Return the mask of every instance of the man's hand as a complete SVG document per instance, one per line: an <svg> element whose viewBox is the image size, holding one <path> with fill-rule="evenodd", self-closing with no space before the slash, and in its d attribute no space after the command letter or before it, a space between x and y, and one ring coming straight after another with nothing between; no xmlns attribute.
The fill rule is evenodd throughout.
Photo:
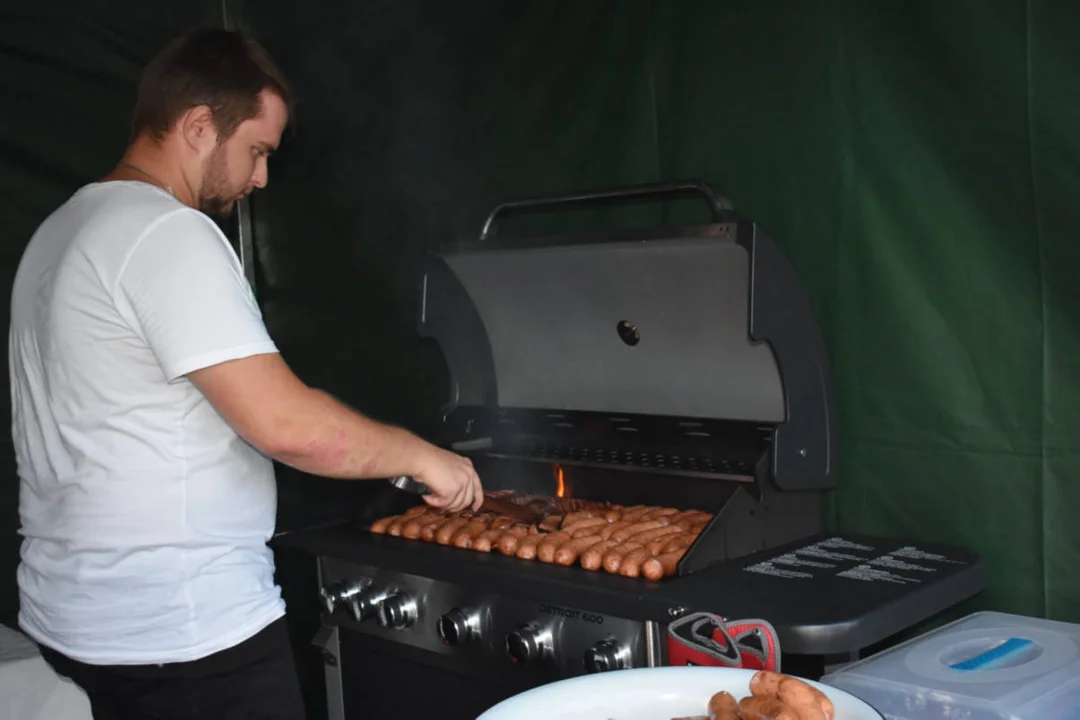
<svg viewBox="0 0 1080 720"><path fill-rule="evenodd" d="M469 508L478 511L483 501L483 490L478 476L469 459L432 446L433 453L424 461L423 468L414 478L428 487L429 492L423 499L431 506L451 512L456 512Z"/></svg>

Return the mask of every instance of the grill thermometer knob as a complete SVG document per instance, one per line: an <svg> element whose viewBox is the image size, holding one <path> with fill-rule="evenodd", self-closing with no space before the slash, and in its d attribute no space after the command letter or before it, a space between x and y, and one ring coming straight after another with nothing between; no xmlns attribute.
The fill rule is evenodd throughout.
<svg viewBox="0 0 1080 720"><path fill-rule="evenodd" d="M584 668L587 673L596 673L630 668L630 654L626 648L620 645L614 640L609 639L597 642L586 651L584 658Z"/></svg>
<svg viewBox="0 0 1080 720"><path fill-rule="evenodd" d="M320 601L327 614L333 614L337 608L348 602L367 587L370 583L369 578L358 581L341 581L322 587L319 592Z"/></svg>
<svg viewBox="0 0 1080 720"><path fill-rule="evenodd" d="M416 622L418 614L417 601L404 592L394 592L386 597L378 606L377 611L378 622L385 629L404 629L410 627Z"/></svg>
<svg viewBox="0 0 1080 720"><path fill-rule="evenodd" d="M474 639L478 634L479 618L475 612L468 612L460 608L453 608L438 619L437 628L440 638L444 644L452 646L466 643Z"/></svg>
<svg viewBox="0 0 1080 720"><path fill-rule="evenodd" d="M534 663L544 658L551 650L551 633L534 624L527 624L519 627L507 635L506 642L506 650L512 662L519 664L527 664Z"/></svg>
<svg viewBox="0 0 1080 720"><path fill-rule="evenodd" d="M351 615L356 622L362 622L376 615L381 603L392 594L392 590L375 588L371 584L349 598L348 602Z"/></svg>

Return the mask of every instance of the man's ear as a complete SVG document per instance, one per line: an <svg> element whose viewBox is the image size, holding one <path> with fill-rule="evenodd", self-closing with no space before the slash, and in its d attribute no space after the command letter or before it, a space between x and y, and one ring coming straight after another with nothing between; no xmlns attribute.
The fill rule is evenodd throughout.
<svg viewBox="0 0 1080 720"><path fill-rule="evenodd" d="M200 156L209 155L217 145L217 135L213 120L212 110L207 105L199 105L189 109L180 119L180 127L181 135L185 143L194 150Z"/></svg>

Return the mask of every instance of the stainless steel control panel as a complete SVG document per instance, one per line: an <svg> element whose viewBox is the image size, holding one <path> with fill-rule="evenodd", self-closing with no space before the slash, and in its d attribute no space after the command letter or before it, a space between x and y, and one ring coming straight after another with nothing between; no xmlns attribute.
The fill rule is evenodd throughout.
<svg viewBox="0 0 1080 720"><path fill-rule="evenodd" d="M565 607L530 598L492 595L477 587L467 587L322 557L320 561L321 598L330 623L448 657L473 667L512 668L563 677L649 665L645 623L593 612L586 608Z"/></svg>

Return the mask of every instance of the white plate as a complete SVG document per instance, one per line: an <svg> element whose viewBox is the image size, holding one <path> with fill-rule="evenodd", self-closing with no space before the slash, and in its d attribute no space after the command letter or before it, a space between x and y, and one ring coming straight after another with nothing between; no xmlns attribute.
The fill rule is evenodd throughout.
<svg viewBox="0 0 1080 720"><path fill-rule="evenodd" d="M739 669L693 667L661 667L615 671L577 677L538 687L505 700L482 714L478 720L664 720L705 714L708 700L714 693L725 690L739 699L749 695L749 682L755 671ZM835 720L882 720L882 716L864 702L838 689L807 681L826 695L835 706Z"/></svg>

